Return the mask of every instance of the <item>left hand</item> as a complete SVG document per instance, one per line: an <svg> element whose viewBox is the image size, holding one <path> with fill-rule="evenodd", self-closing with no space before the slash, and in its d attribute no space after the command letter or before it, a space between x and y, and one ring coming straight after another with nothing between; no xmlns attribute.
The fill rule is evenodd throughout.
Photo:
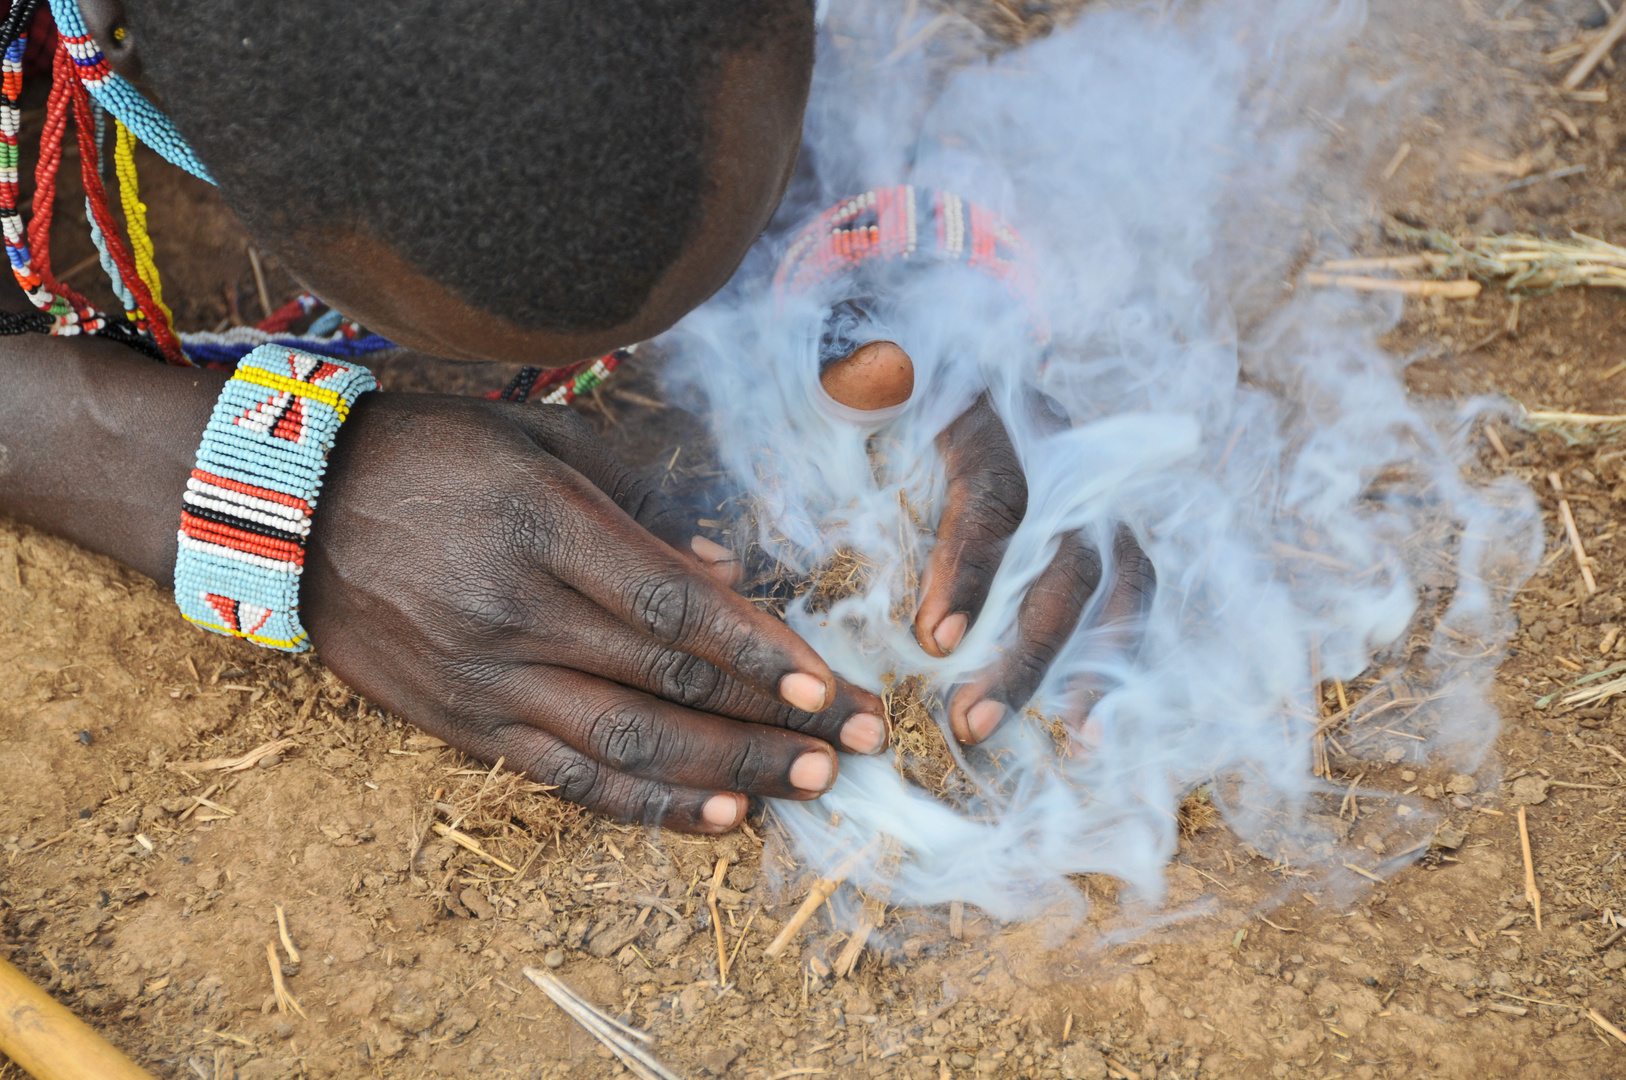
<svg viewBox="0 0 1626 1080"><path fill-rule="evenodd" d="M982 609L1010 538L1026 514L1028 496L1024 473L1004 423L983 394L936 439L947 470L946 501L923 581L922 598L914 620L915 639L930 656L945 657L957 647ZM1079 532L1065 534L1053 559L1033 582L1017 613L1016 643L996 663L953 693L948 707L952 729L962 744L977 744L991 735L1010 712L1025 706L1077 626L1084 609L1101 585L1103 565L1100 551ZM1113 542L1112 563L1114 574L1097 623L1104 647L1131 657L1139 647L1140 625L1155 592L1155 569L1127 526L1119 526ZM1071 706L1086 713L1109 687L1093 684L1068 687ZM1068 717L1075 731L1081 727L1084 715Z"/></svg>
<svg viewBox="0 0 1626 1080"><path fill-rule="evenodd" d="M927 653L941 659L956 649L982 610L1010 539L1026 515L1028 493L1023 468L1003 422L984 393L935 440L947 468L946 501L922 583L922 597L913 622L916 640ZM988 738L1010 712L1025 706L1074 632L1084 610L1101 585L1103 562L1099 550L1079 532L1063 534L1056 554L1031 585L1018 610L1015 644L1000 660L954 691L949 704L950 726L962 744L977 744ZM1139 649L1143 620L1155 592L1155 570L1129 528L1120 524L1113 539L1113 577L1093 628L1095 650L1130 659ZM872 339L826 365L819 378L827 393L846 406L868 412L907 401L914 389L913 363L906 352L895 342ZM1082 742L1085 718L1113 684L1101 676L1085 673L1065 687L1069 726ZM1049 431L1065 427L1068 420L1051 399L1033 394L1034 420Z"/></svg>

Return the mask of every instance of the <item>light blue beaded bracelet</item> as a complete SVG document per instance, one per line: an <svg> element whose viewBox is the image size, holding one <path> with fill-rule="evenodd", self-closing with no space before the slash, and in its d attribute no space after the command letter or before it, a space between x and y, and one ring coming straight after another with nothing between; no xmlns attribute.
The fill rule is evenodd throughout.
<svg viewBox="0 0 1626 1080"><path fill-rule="evenodd" d="M308 635L298 619L298 596L306 543L329 452L354 400L378 384L367 367L269 343L245 356L223 389L207 425L184 498L175 576L176 601L184 618L207 629L296 653L309 648Z"/></svg>

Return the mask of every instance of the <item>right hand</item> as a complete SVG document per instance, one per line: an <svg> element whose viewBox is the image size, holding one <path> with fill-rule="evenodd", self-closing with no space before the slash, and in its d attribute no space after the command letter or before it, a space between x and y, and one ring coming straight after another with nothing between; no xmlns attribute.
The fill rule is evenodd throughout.
<svg viewBox="0 0 1626 1080"><path fill-rule="evenodd" d="M326 664L355 689L474 757L506 764L575 802L615 817L697 832L726 832L744 819L748 795L809 800L826 791L837 775L836 747L873 754L888 742L882 704L876 696L846 684L789 628L730 591L717 544L692 543L683 517L614 457L571 409L414 394L363 396L339 436L314 520L302 588L302 619Z"/></svg>

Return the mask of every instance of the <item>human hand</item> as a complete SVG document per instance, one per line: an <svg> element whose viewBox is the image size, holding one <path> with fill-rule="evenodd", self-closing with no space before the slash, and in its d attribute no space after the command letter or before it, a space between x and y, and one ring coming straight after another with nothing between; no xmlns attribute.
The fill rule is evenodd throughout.
<svg viewBox="0 0 1626 1080"><path fill-rule="evenodd" d="M937 437L947 476L945 504L923 578L921 600L913 623L916 640L929 655L942 658L955 650L982 609L1009 540L1027 512L1027 487L1022 468L1006 427L984 393ZM961 743L976 744L989 737L1011 710L1025 706L1075 629L1084 610L1101 585L1103 562L1099 550L1078 531L1063 535L1056 555L1031 585L1018 610L1015 644L997 663L954 691L948 705L951 727ZM1097 615L1095 649L1128 657L1139 651L1141 624L1155 592L1155 570L1129 529L1120 524L1113 539L1113 578ZM900 345L872 340L822 370L820 383L839 403L863 410L879 409L906 401L913 389L913 364ZM1065 689L1075 731L1110 686L1097 677L1085 675ZM1066 423L1047 399L1034 400L1037 422L1053 428Z"/></svg>
<svg viewBox="0 0 1626 1080"><path fill-rule="evenodd" d="M701 832L725 832L744 818L749 795L808 800L828 789L838 771L833 745L873 753L887 745L882 706L876 696L843 683L799 636L724 587L732 567L717 561L717 545L691 545L683 517L611 454L571 409L406 394L365 396L350 416L333 454L307 553L300 614L325 662L351 686L458 748L558 787L561 796L612 816Z"/></svg>

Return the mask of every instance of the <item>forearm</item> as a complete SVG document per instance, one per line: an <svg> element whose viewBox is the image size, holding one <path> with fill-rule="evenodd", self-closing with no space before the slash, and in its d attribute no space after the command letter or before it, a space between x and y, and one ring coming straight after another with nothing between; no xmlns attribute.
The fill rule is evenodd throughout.
<svg viewBox="0 0 1626 1080"><path fill-rule="evenodd" d="M166 585L172 584L182 492L214 400L226 378L225 373L167 367L146 359L115 343L95 339L24 336L0 338L0 514L61 536L120 561Z"/></svg>

